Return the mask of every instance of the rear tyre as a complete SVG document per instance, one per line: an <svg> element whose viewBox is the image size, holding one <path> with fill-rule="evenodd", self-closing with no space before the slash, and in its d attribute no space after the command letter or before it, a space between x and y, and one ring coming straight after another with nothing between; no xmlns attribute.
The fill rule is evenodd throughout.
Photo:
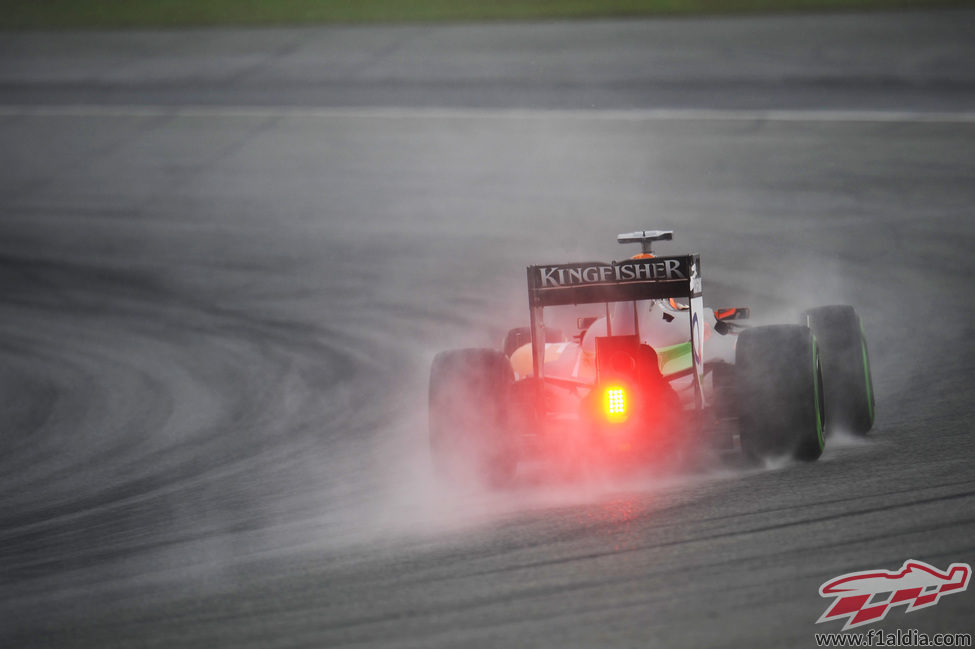
<svg viewBox="0 0 975 649"><path fill-rule="evenodd" d="M844 430L859 436L865 435L873 428L875 405L867 346L860 319L854 308L848 305L834 305L815 308L803 312L801 321L813 331L820 349L823 371L826 407L826 421L827 431Z"/></svg>
<svg viewBox="0 0 975 649"><path fill-rule="evenodd" d="M799 325L776 325L746 329L738 337L735 365L741 446L744 454L753 460L787 454L799 460L814 461L820 456L824 447L823 427L824 409L822 374L816 341L808 327Z"/></svg>
<svg viewBox="0 0 975 649"><path fill-rule="evenodd" d="M442 352L435 357L431 369L429 389L429 426L431 455L436 469L447 478L459 481L470 481L491 486L505 486L513 477L518 463L512 437L507 425L507 413L514 377L508 360L502 353L488 349L461 349Z"/></svg>

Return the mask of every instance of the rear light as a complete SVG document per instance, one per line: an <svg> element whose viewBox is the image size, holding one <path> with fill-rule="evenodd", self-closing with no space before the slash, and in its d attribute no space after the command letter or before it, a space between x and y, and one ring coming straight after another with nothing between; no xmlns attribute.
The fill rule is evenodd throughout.
<svg viewBox="0 0 975 649"><path fill-rule="evenodd" d="M617 385L604 387L603 396L603 409L607 420L611 422L621 422L626 420L628 416L629 402L629 396L625 388Z"/></svg>

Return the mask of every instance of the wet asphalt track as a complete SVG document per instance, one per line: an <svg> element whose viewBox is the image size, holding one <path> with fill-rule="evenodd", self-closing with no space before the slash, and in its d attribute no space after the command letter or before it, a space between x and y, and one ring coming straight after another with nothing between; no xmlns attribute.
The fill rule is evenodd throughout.
<svg viewBox="0 0 975 649"><path fill-rule="evenodd" d="M975 218L975 12L435 27L3 36L0 78L0 466L0 647L105 647L810 646L825 604L816 591L825 579L853 570L899 567L905 559L975 563L975 446L972 423ZM674 249L700 252L711 302L750 305L759 316L786 321L810 304L850 301L860 308L871 344L879 412L876 430L866 443L837 438L818 464L745 470L715 462L700 472L571 485L525 483L509 494L453 493L429 479L424 447L426 371L433 352L449 346L491 343L525 318L524 267L528 263L618 256L613 234L640 226L675 228ZM975 594L963 593L910 616L894 610L882 626L930 631L975 631ZM661 112L550 112L551 108L668 109ZM762 113L762 108L844 111Z"/></svg>

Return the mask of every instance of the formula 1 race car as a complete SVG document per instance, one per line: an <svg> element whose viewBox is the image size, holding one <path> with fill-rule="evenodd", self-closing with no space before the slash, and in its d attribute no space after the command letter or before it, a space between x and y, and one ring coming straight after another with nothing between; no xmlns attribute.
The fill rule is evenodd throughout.
<svg viewBox="0 0 975 649"><path fill-rule="evenodd" d="M642 252L624 261L531 266L527 268L530 326L509 330L500 349L462 349L440 352L432 362L429 390L430 449L435 466L451 477L472 477L489 485L503 485L512 479L519 463L532 457L558 461L570 467L582 462L639 464L679 454L696 445L711 443L724 450L740 450L750 460L782 455L812 462L822 454L827 434L836 429L863 436L874 424L874 400L866 342L856 310L848 305L820 306L803 312L800 324L746 327L748 308L704 308L699 255L654 256L652 243L673 238L672 231L647 230L617 235L618 243L641 243Z"/></svg>

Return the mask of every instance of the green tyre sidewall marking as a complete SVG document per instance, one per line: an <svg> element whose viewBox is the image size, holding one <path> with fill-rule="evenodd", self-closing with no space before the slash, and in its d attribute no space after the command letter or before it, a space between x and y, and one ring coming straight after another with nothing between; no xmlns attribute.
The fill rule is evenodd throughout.
<svg viewBox="0 0 975 649"><path fill-rule="evenodd" d="M819 378L817 372L819 361L818 345L816 341L815 335L812 335L813 341L812 347L813 353L812 363L814 390L814 407L816 415L817 436L820 451L824 449L825 443L823 433L823 425L821 413L821 398L819 386Z"/></svg>
<svg viewBox="0 0 975 649"><path fill-rule="evenodd" d="M862 330L862 322L861 324L861 351L867 400L870 422L871 426L875 418L875 408L869 364L865 340Z"/></svg>

